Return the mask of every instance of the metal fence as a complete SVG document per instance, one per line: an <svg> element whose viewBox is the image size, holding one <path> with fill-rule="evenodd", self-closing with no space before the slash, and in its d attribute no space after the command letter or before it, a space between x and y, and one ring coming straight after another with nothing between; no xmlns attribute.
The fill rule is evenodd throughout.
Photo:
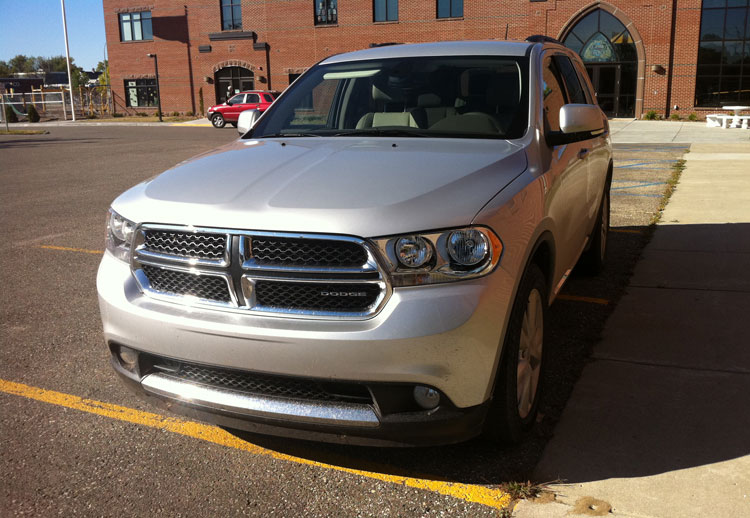
<svg viewBox="0 0 750 518"><path fill-rule="evenodd" d="M101 117L110 116L112 112L112 100L109 85L81 88L73 92L72 100L73 104L71 108L71 97L69 89L63 89L36 91L29 93L12 93L0 94L0 100L4 104L11 107L20 121L24 120L29 105L34 105L42 120L67 120L71 118L73 108L77 117ZM0 120L5 121L5 109L1 109L0 114Z"/></svg>

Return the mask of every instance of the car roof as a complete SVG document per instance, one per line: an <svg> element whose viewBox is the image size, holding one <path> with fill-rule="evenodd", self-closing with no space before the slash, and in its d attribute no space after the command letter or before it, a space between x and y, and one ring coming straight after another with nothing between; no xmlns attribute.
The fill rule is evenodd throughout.
<svg viewBox="0 0 750 518"><path fill-rule="evenodd" d="M525 56L529 49L537 43L524 42L496 41L488 40L486 41L458 41L391 45L338 54L323 60L320 64L328 64L362 60L413 57L454 56L509 56L518 57Z"/></svg>
<svg viewBox="0 0 750 518"><path fill-rule="evenodd" d="M273 94L277 94L277 92L273 91L253 90L249 90L245 91L242 91L235 95L251 93L256 93Z"/></svg>

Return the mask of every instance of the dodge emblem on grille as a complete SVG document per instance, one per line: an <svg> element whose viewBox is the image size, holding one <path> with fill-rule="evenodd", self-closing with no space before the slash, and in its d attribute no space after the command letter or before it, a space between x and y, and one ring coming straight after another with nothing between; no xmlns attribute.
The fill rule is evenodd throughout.
<svg viewBox="0 0 750 518"><path fill-rule="evenodd" d="M364 292L341 292L321 291L320 294L321 296L338 297L365 297L368 295Z"/></svg>

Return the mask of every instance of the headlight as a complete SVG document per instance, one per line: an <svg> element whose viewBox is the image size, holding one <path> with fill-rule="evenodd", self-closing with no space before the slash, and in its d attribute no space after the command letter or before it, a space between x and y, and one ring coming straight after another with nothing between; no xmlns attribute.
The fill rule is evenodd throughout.
<svg viewBox="0 0 750 518"><path fill-rule="evenodd" d="M447 248L451 259L457 266L464 267L472 267L481 263L486 257L490 249L489 241L483 233L475 229L462 229L450 233L447 238Z"/></svg>
<svg viewBox="0 0 750 518"><path fill-rule="evenodd" d="M388 260L389 272L395 287L441 283L480 277L491 272L499 262L502 254L503 246L501 241L492 230L484 227L469 227L443 231L382 238L374 240L381 252Z"/></svg>
<svg viewBox="0 0 750 518"><path fill-rule="evenodd" d="M408 268L418 268L423 266L429 262L433 255L432 251L432 247L429 242L420 236L406 236L397 240L396 245L396 252L399 263Z"/></svg>
<svg viewBox="0 0 750 518"><path fill-rule="evenodd" d="M124 218L109 208L107 220L106 249L116 257L121 260L128 262L130 258L130 252L135 225L133 222Z"/></svg>

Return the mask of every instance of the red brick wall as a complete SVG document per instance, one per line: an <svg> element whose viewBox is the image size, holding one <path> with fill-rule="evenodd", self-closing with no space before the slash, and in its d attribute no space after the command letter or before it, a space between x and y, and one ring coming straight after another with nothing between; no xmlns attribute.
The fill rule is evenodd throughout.
<svg viewBox="0 0 750 518"><path fill-rule="evenodd" d="M242 0L243 30L257 32L257 41L270 44L271 89L282 90L288 85L288 73L299 72L331 54L365 48L372 43L481 39L522 39L531 34L544 34L557 37L584 8L601 4L622 19L630 20L643 41L642 101L637 116L648 110L666 112L673 0L612 0L608 3L579 0L549 0L545 2L472 0L465 0L463 19L437 20L435 0L400 0L398 22L373 23L372 0L339 0L338 24L334 26L314 26L313 0ZM265 51L253 49L253 40L209 41L209 33L221 32L220 0L144 0L103 0L112 85L121 112L124 106L124 79L130 77L153 77L153 61L145 55L156 51L159 59L162 105L165 112L198 110L198 92L202 87L206 108L215 102L214 85L206 83L206 77L213 78L215 65L237 59L248 64L256 75L256 88L267 89L269 85ZM678 105L683 116L694 110L693 106L701 0L675 0L677 14L670 105ZM124 10L151 10L155 36L152 42L120 42L117 12ZM198 45L212 45L211 53L199 53ZM667 70L664 75L651 70L658 64Z"/></svg>

